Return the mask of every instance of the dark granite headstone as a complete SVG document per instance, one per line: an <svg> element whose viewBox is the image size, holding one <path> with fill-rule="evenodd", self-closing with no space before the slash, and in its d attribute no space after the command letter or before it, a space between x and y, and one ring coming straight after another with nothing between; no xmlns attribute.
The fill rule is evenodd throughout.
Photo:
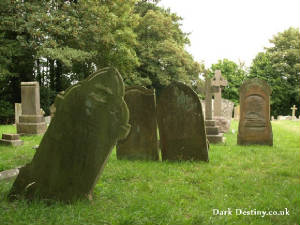
<svg viewBox="0 0 300 225"><path fill-rule="evenodd" d="M269 86L266 81L256 78L244 82L240 89L240 117L239 124L238 137L237 141L239 145L259 144L264 145L273 145L273 140L272 127L270 121L270 100L271 90Z"/></svg>
<svg viewBox="0 0 300 225"><path fill-rule="evenodd" d="M55 101L56 112L42 140L32 161L20 169L20 173L16 179L9 194L9 198L13 199L21 195L28 199L36 197L44 199L51 199L64 201L68 202L76 199L87 198L91 200L94 187L116 142L127 135L130 127L128 123L128 109L123 98L124 94L124 87L122 79L118 71L110 68L104 68L91 75L86 79L71 87L62 95L58 95Z"/></svg>
<svg viewBox="0 0 300 225"><path fill-rule="evenodd" d="M196 93L189 87L182 83L175 82L163 89L160 95L157 106L157 115L160 137L160 142L162 154L162 160L197 160L208 161L208 146L201 103Z"/></svg>
<svg viewBox="0 0 300 225"><path fill-rule="evenodd" d="M159 160L158 152L157 133L156 111L155 94L154 90L150 90L140 86L134 86L126 89L125 97L124 98L129 110L130 119L129 122L131 126L130 132L126 139L119 141L117 145L117 159L143 160Z"/></svg>

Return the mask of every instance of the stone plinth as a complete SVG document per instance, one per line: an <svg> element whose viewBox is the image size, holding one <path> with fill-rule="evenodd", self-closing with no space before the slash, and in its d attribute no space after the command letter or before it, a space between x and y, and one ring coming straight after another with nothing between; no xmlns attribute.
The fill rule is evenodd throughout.
<svg viewBox="0 0 300 225"><path fill-rule="evenodd" d="M2 134L2 139L0 139L0 144L4 145L19 146L23 145L24 143L24 141L22 140L20 140L20 135L18 134Z"/></svg>
<svg viewBox="0 0 300 225"><path fill-rule="evenodd" d="M240 118L239 123L237 143L240 145L258 144L263 145L273 145L273 139L272 128L270 120L270 100L271 90L269 86L266 81L256 78L244 82L240 89Z"/></svg>
<svg viewBox="0 0 300 225"><path fill-rule="evenodd" d="M41 113L40 104L40 100L39 83L37 82L21 82L21 95L22 115L19 116L19 121L17 124L17 133L27 135L42 134L46 131L47 127L43 116Z"/></svg>

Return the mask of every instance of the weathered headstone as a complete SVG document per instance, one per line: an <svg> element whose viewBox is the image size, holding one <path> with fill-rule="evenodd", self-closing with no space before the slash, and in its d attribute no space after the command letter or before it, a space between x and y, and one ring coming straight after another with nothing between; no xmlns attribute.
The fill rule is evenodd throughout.
<svg viewBox="0 0 300 225"><path fill-rule="evenodd" d="M24 141L22 140L20 140L20 135L18 134L4 134L3 132L2 137L2 139L0 139L0 144L4 145L19 146L23 145L24 143Z"/></svg>
<svg viewBox="0 0 300 225"><path fill-rule="evenodd" d="M219 87L212 87L211 84L211 79L207 78L206 77L205 86L205 90L206 88L205 95L205 123L207 139L208 139L210 143L220 143L224 142L223 133L222 135L219 131L219 127L217 126L216 125L216 121L213 119L212 114L212 95L213 93L218 91Z"/></svg>
<svg viewBox="0 0 300 225"><path fill-rule="evenodd" d="M124 98L129 110L129 121L131 128L129 135L125 139L118 142L116 151L118 159L143 160L159 160L158 149L157 130L156 111L155 94L154 90L150 90L140 86L134 86L126 89L125 97Z"/></svg>
<svg viewBox="0 0 300 225"><path fill-rule="evenodd" d="M17 125L17 133L22 134L42 134L46 131L47 127L46 123L45 122L44 117L41 113L40 104L40 94L39 83L37 82L21 82L21 93L22 115L19 116L19 123L15 124Z"/></svg>
<svg viewBox="0 0 300 225"><path fill-rule="evenodd" d="M272 128L270 120L270 100L271 90L269 86L266 81L256 78L244 82L240 89L240 116L238 134L238 138L237 140L239 145L257 144L266 145L273 145L273 139Z"/></svg>
<svg viewBox="0 0 300 225"><path fill-rule="evenodd" d="M240 105L236 105L238 106L234 107L234 120L239 120L240 116Z"/></svg>
<svg viewBox="0 0 300 225"><path fill-rule="evenodd" d="M18 124L19 122L19 118L21 114L22 116L22 108L21 103L15 103L15 124Z"/></svg>
<svg viewBox="0 0 300 225"><path fill-rule="evenodd" d="M160 138L160 143L162 155L162 160L197 160L208 161L208 146L201 104L197 94L189 87L182 83L174 82L162 90L158 100L157 109L157 116Z"/></svg>
<svg viewBox="0 0 300 225"><path fill-rule="evenodd" d="M297 119L295 115L295 113L297 109L295 105L294 104L292 108L291 106L292 114L292 118L293 120Z"/></svg>
<svg viewBox="0 0 300 225"><path fill-rule="evenodd" d="M105 68L91 75L83 81L78 83L66 90L65 94L57 96L55 101L56 113L46 132L32 161L20 169L20 172L14 183L9 195L9 199L13 199L21 195L28 199L36 197L44 199L51 199L69 202L76 199L86 198L91 199L94 187L116 142L127 135L130 127L128 123L129 115L127 106L123 99L124 93L124 87L122 79L119 73L115 69Z"/></svg>

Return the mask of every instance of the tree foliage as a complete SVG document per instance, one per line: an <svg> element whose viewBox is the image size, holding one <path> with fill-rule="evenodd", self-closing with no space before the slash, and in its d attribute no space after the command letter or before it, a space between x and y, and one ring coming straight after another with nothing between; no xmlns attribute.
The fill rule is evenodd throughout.
<svg viewBox="0 0 300 225"><path fill-rule="evenodd" d="M255 57L250 68L250 78L254 77L258 77L267 81L272 88L271 105L271 114L275 116L282 115L291 115L291 106L295 104L300 109L299 101L300 99L299 89L300 71L300 38L299 29L294 28L290 28L274 36L270 41L274 46L267 48L265 52L261 52ZM299 111L298 109L297 115L299 115Z"/></svg>
<svg viewBox="0 0 300 225"><path fill-rule="evenodd" d="M239 65L234 62L227 59L222 59L224 60L219 60L217 64L213 64L208 74L211 78L214 74L214 70L221 70L221 73L224 78L228 81L228 86L226 86L222 92L222 97L226 99L228 99L232 101L236 104L238 104L239 100L239 87L240 87L247 76L247 73L245 68L243 64L241 62Z"/></svg>

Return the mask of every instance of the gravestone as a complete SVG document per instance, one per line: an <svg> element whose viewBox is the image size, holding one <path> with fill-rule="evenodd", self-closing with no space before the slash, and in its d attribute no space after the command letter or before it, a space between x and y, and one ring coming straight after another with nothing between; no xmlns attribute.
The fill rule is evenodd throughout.
<svg viewBox="0 0 300 225"><path fill-rule="evenodd" d="M17 125L17 133L22 134L29 134L27 135L36 134L42 134L46 131L47 127L47 126L45 122L44 117L41 113L40 104L40 94L39 83L37 82L21 82L21 99L22 111L22 115L19 116L19 123L15 124Z"/></svg>
<svg viewBox="0 0 300 225"><path fill-rule="evenodd" d="M124 98L129 110L129 124L131 125L131 129L129 134L125 139L118 142L116 151L118 159L143 160L159 160L158 149L157 130L156 111L155 94L154 90L150 90L140 86L136 86L134 87L130 87L126 89L125 97Z"/></svg>
<svg viewBox="0 0 300 225"><path fill-rule="evenodd" d="M295 112L297 109L295 105L294 104L292 108L291 106L292 114L292 120L293 120L297 119L295 115Z"/></svg>
<svg viewBox="0 0 300 225"><path fill-rule="evenodd" d="M21 103L15 103L15 124L18 124L19 122L19 118L22 113L22 108Z"/></svg>
<svg viewBox="0 0 300 225"><path fill-rule="evenodd" d="M14 199L23 196L28 199L36 198L58 200L66 202L70 202L73 200L85 198L91 199L94 187L105 166L107 160L118 139L127 137L130 127L128 123L128 109L123 99L124 93L124 87L122 78L117 70L109 68L104 68L91 75L86 79L67 89L64 95L58 95L55 100L56 113L45 134L31 162L20 169L19 175L17 177L9 194L9 199Z"/></svg>
<svg viewBox="0 0 300 225"><path fill-rule="evenodd" d="M259 144L264 145L273 145L273 139L272 128L270 120L270 100L271 90L269 86L266 81L256 78L244 82L240 89L240 116L238 132L238 137L237 141L239 145Z"/></svg>
<svg viewBox="0 0 300 225"><path fill-rule="evenodd" d="M197 94L189 87L182 83L174 82L162 90L158 100L157 109L157 116L160 138L160 143L162 158L162 160L197 160L208 161L208 146L201 104Z"/></svg>
<svg viewBox="0 0 300 225"><path fill-rule="evenodd" d="M219 87L212 87L211 84L211 79L207 78L206 77L205 86L205 90L206 88L205 95L205 122L206 132L207 138L210 143L220 143L224 142L223 133L222 135L219 131L219 128L220 127L216 126L216 121L213 119L212 114L212 95L213 93L218 91Z"/></svg>
<svg viewBox="0 0 300 225"><path fill-rule="evenodd" d="M240 105L236 105L238 106L234 107L234 120L239 120L240 116Z"/></svg>
<svg viewBox="0 0 300 225"><path fill-rule="evenodd" d="M2 137L2 139L0 139L0 144L3 145L20 146L24 144L24 141L22 140L20 140L20 135L18 134L4 134L3 132Z"/></svg>

